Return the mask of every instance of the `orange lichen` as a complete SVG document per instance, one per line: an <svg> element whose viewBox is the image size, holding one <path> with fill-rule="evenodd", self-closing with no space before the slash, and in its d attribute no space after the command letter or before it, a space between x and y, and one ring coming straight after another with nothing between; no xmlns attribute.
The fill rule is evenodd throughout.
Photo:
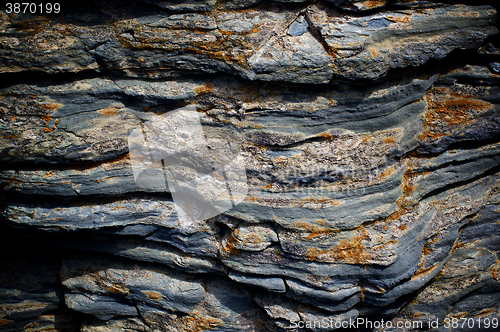
<svg viewBox="0 0 500 332"><path fill-rule="evenodd" d="M190 53L203 55L226 62L234 62L245 68L248 68L246 61L247 52L242 52L242 54L231 54L228 50L236 48L231 46L240 46L239 48L243 50L250 50L254 46L242 40L232 38L233 33L240 36L249 35L258 32L258 27L263 24L258 24L252 30L239 32L221 31L220 36L211 35L217 39L214 41L206 41L207 31L195 28L189 28L185 29L185 33L193 33L191 40L190 45L180 44L173 44L165 43L165 38L153 38L137 34L135 36L136 41L134 44L125 38L119 38L119 42L125 47L136 49L162 49L168 51L177 51L181 50ZM180 38L181 36L175 29L168 29ZM136 32L141 32L141 28L136 28ZM195 38L196 34L201 35L200 38Z"/></svg>
<svg viewBox="0 0 500 332"><path fill-rule="evenodd" d="M164 298L163 295L157 292L153 291L142 291L142 293L146 295L148 298L149 299L153 301L159 301L163 299Z"/></svg>
<svg viewBox="0 0 500 332"><path fill-rule="evenodd" d="M497 258L495 265L492 270L492 276L494 280L500 281L500 276L499 272L500 266L500 262Z"/></svg>
<svg viewBox="0 0 500 332"><path fill-rule="evenodd" d="M29 328L35 328L39 326L39 324L35 322L28 324L25 326L24 326L23 330L25 330Z"/></svg>
<svg viewBox="0 0 500 332"><path fill-rule="evenodd" d="M433 270L438 266L439 262L436 262L436 263L426 268L422 268L420 267L415 273L412 277L411 280L413 280L422 275L423 274L429 273Z"/></svg>
<svg viewBox="0 0 500 332"><path fill-rule="evenodd" d="M206 84L199 87L194 88L194 90L197 96L208 93L212 93L214 92L213 85L209 82L208 81L205 83Z"/></svg>
<svg viewBox="0 0 500 332"><path fill-rule="evenodd" d="M487 308L489 309L484 309L479 312L479 313L475 316L479 318L481 317L488 316L495 312L498 309L496 308Z"/></svg>
<svg viewBox="0 0 500 332"><path fill-rule="evenodd" d="M309 240L311 240L316 237L318 237L322 235L326 235L338 232L337 230L333 230L329 228L315 226L314 224L303 222L294 222L293 224L294 226L302 231L304 230L308 232L309 233L305 238ZM324 224L324 220L320 222Z"/></svg>
<svg viewBox="0 0 500 332"><path fill-rule="evenodd" d="M119 109L112 107L107 107L109 108L104 108L97 111L99 113L102 115L107 116L111 116L116 114L116 111Z"/></svg>
<svg viewBox="0 0 500 332"><path fill-rule="evenodd" d="M380 172L379 179L383 179L393 174L395 170L394 167L391 166L389 167L381 173Z"/></svg>
<svg viewBox="0 0 500 332"><path fill-rule="evenodd" d="M94 181L99 183L102 182L103 182L109 179L110 177L108 176L103 177L102 179L98 179Z"/></svg>
<svg viewBox="0 0 500 332"><path fill-rule="evenodd" d="M325 258L341 261L348 264L364 264L370 257L368 253L366 252L362 241L366 239L367 235L366 229L361 232L361 233L348 240L340 240L338 244L335 246L326 250L315 248L310 248L307 250L306 257L309 260L322 260Z"/></svg>
<svg viewBox="0 0 500 332"><path fill-rule="evenodd" d="M410 22L411 19L410 16L402 17L398 17L391 15L387 15L386 18L394 22L402 23L406 23Z"/></svg>
<svg viewBox="0 0 500 332"><path fill-rule="evenodd" d="M197 311L193 311L190 315L182 318L182 323L185 327L180 331L187 332L200 332L208 330L213 330L218 326L223 324L223 321L217 318L214 318L205 314L202 314Z"/></svg>
<svg viewBox="0 0 500 332"><path fill-rule="evenodd" d="M224 252L229 253L232 255L236 255L239 253L239 249L236 249L235 246L235 242L236 240L233 234L231 233L227 238L225 242L224 243L224 248L223 246Z"/></svg>
<svg viewBox="0 0 500 332"><path fill-rule="evenodd" d="M426 117L426 121L430 123L437 121L444 120L447 125L465 124L469 124L472 116L470 110L478 111L479 110L483 110L491 107L490 103L475 99L458 98L460 99L449 99L442 102L437 102L432 105L431 112L427 112Z"/></svg>
<svg viewBox="0 0 500 332"><path fill-rule="evenodd" d="M48 122L53 118L48 115L45 114L41 116L42 119Z"/></svg>
<svg viewBox="0 0 500 332"><path fill-rule="evenodd" d="M311 203L324 204L324 205L328 204L330 205L337 206L341 204L341 202L332 199L326 198L306 197L304 197L299 200L293 202L294 204L302 207L304 204Z"/></svg>
<svg viewBox="0 0 500 332"><path fill-rule="evenodd" d="M62 107L63 105L59 103L44 103L42 104L38 104L37 106L45 110L52 111L56 110Z"/></svg>
<svg viewBox="0 0 500 332"><path fill-rule="evenodd" d="M369 0L364 2L363 3L363 8L366 9L371 9L383 6L387 3L386 2L385 0Z"/></svg>
<svg viewBox="0 0 500 332"><path fill-rule="evenodd" d="M430 246L431 243L429 242L430 243L426 243L423 247L421 254L422 256L426 256L433 252L433 250Z"/></svg>
<svg viewBox="0 0 500 332"><path fill-rule="evenodd" d="M44 127L44 132L48 133L49 132L53 131L54 130L46 127Z"/></svg>
<svg viewBox="0 0 500 332"><path fill-rule="evenodd" d="M482 112L492 107L491 103L479 99L471 98L467 95L451 92L447 93L447 88L432 88L426 93L425 98L428 105L428 109L424 116L424 124L423 122L424 131L420 136L420 140L435 139L445 136L445 132L447 126L466 125L472 123L474 119L475 112Z"/></svg>
<svg viewBox="0 0 500 332"><path fill-rule="evenodd" d="M44 17L39 17L35 19L24 19L18 22L14 25L14 29L18 31L22 31L33 35L37 34L43 31L51 21L48 18Z"/></svg>
<svg viewBox="0 0 500 332"><path fill-rule="evenodd" d="M389 241L382 243L378 245L373 246L373 249L376 250L380 250L387 246L391 245L392 246L396 245L398 242L394 240L389 240Z"/></svg>
<svg viewBox="0 0 500 332"><path fill-rule="evenodd" d="M315 137L319 137L323 139L324 140L329 141L333 140L333 136L325 132L320 134L319 134Z"/></svg>
<svg viewBox="0 0 500 332"><path fill-rule="evenodd" d="M394 137L385 137L387 138L383 138L382 141L385 143L392 143L396 140L395 139Z"/></svg>
<svg viewBox="0 0 500 332"><path fill-rule="evenodd" d="M107 291L111 292L109 293L120 294L126 294L130 291L127 288L117 284L114 285L106 287Z"/></svg>
<svg viewBox="0 0 500 332"><path fill-rule="evenodd" d="M416 312L408 316L410 318L416 318L422 315L422 313L418 312Z"/></svg>
<svg viewBox="0 0 500 332"><path fill-rule="evenodd" d="M258 32L260 27L265 23L258 23L260 24L256 24L251 30L247 30L238 32L232 31L227 31L219 29L218 31L222 34L225 35L231 35L235 34L241 36L245 36L253 34Z"/></svg>

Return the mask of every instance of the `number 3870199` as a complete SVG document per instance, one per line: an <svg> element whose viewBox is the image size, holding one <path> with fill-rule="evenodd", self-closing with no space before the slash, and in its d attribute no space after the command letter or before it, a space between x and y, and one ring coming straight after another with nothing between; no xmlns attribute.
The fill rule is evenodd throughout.
<svg viewBox="0 0 500 332"><path fill-rule="evenodd" d="M54 13L56 14L60 12L61 8L60 3L39 3L41 4L33 3L6 3L6 13L9 14L13 13L18 14L22 13L37 14L49 14Z"/></svg>

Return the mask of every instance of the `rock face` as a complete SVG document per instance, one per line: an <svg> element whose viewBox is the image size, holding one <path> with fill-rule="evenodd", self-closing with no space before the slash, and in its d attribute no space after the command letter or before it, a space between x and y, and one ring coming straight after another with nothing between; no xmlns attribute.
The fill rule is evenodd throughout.
<svg viewBox="0 0 500 332"><path fill-rule="evenodd" d="M372 331L449 331L447 323L463 318L456 330L497 330L500 310L500 59L496 7L479 2L473 5L430 2L392 1L162 1L113 1L63 6L58 15L0 14L0 184L3 258L0 262L0 331L221 331L334 331L357 319L386 322ZM241 203L212 218L187 224L179 218L173 186L143 186L134 172L129 142L130 132L183 106L195 107L210 150L215 142L228 142L239 151L246 170L247 194Z"/></svg>

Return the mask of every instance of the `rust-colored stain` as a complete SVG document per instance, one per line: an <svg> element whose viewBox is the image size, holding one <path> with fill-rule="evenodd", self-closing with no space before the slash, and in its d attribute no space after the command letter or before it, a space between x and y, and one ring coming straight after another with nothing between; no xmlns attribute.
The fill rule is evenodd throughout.
<svg viewBox="0 0 500 332"><path fill-rule="evenodd" d="M108 176L103 177L102 179L98 179L94 181L98 183L103 182L109 179L110 177Z"/></svg>
<svg viewBox="0 0 500 332"><path fill-rule="evenodd" d="M13 322L15 321L9 320L0 319L0 326L2 326Z"/></svg>
<svg viewBox="0 0 500 332"><path fill-rule="evenodd" d="M394 173L395 169L394 167L390 166L381 173L380 172L379 179L383 179L388 177Z"/></svg>
<svg viewBox="0 0 500 332"><path fill-rule="evenodd" d="M236 63L244 68L248 68L246 61L246 53L244 52L237 54L228 52L227 50L232 48L228 45L240 46L241 49L253 49L252 45L238 39L232 38L232 34L221 34L221 36L216 36L217 40L213 41L191 41L191 46L181 45L162 45L163 40L160 38L155 38L139 37L135 36L137 44L133 44L125 38L118 36L119 42L125 47L135 49L162 49L168 51L177 51L182 50L190 53L204 55L208 57L228 62ZM186 29L186 33L188 31L202 35L206 34L205 30ZM238 33L240 35L250 34L254 31ZM181 38L181 35L173 29L169 29L176 34ZM141 28L136 28L137 33L141 31Z"/></svg>
<svg viewBox="0 0 500 332"><path fill-rule="evenodd" d="M408 196L415 190L416 186L414 185L413 184L413 180L419 173L411 170L407 170L403 175L401 185L403 192L404 196Z"/></svg>
<svg viewBox="0 0 500 332"><path fill-rule="evenodd" d="M209 82L207 81L205 84L205 85L198 87L194 88L194 90L197 96L208 93L213 93L214 91L213 85Z"/></svg>
<svg viewBox="0 0 500 332"><path fill-rule="evenodd" d="M387 3L386 2L385 0L371 0L363 2L363 8L366 9L371 9L383 6Z"/></svg>
<svg viewBox="0 0 500 332"><path fill-rule="evenodd" d="M411 162L403 175L401 180L402 196L397 199L396 202L398 209L392 213L387 217L382 220L388 223L397 219L412 209L414 204L409 200L413 191L416 189L416 185L413 184L413 180L416 176L422 173L414 172L411 168ZM384 226L383 228L385 231L386 229Z"/></svg>
<svg viewBox="0 0 500 332"><path fill-rule="evenodd" d="M223 249L225 253L228 253L232 255L236 255L239 253L239 249L236 249L235 246L235 242L236 240L232 232L227 238L224 244L224 245Z"/></svg>
<svg viewBox="0 0 500 332"><path fill-rule="evenodd" d="M397 244L398 242L394 240L389 240L389 241L382 243L378 245L373 246L373 249L376 250L380 250L388 246L393 246Z"/></svg>
<svg viewBox="0 0 500 332"><path fill-rule="evenodd" d="M467 95L454 92L450 92L445 88L431 88L425 95L425 99L428 105L428 109L424 116L423 121L424 132L420 134L420 140L435 139L445 136L446 128L450 126L467 125L473 122L475 117L475 113L484 111L491 108L492 104L488 102L470 97Z"/></svg>
<svg viewBox="0 0 500 332"><path fill-rule="evenodd" d="M52 118L52 117L46 114L42 115L41 114L41 118L47 122L49 122Z"/></svg>
<svg viewBox="0 0 500 332"><path fill-rule="evenodd" d="M500 262L497 258L496 261L495 265L492 270L492 276L495 280L500 281L500 276L499 272L500 266Z"/></svg>
<svg viewBox="0 0 500 332"><path fill-rule="evenodd" d="M208 315L199 313L198 311L194 311L188 315L182 318L183 328L180 330L183 332L202 332L208 330L212 330L219 326L223 324L222 319L214 318Z"/></svg>
<svg viewBox="0 0 500 332"><path fill-rule="evenodd" d="M28 328L35 328L39 326L39 324L35 322L28 324L25 326L24 326L23 330L27 329ZM43 330L39 330L37 331L41 331Z"/></svg>
<svg viewBox="0 0 500 332"><path fill-rule="evenodd" d="M149 299L153 301L160 301L164 298L163 295L157 292L153 291L142 291L142 293L146 295L148 298Z"/></svg>
<svg viewBox="0 0 500 332"><path fill-rule="evenodd" d="M362 264L366 263L370 256L366 251L362 242L367 236L367 230L362 230L361 234L355 236L348 240L341 240L336 246L326 250L315 248L308 248L306 255L306 259L314 261L321 260L325 258L333 259L348 264Z"/></svg>
<svg viewBox="0 0 500 332"><path fill-rule="evenodd" d="M97 111L99 113L102 115L107 116L111 116L115 115L118 109L113 107L107 107L109 108L104 108Z"/></svg>
<svg viewBox="0 0 500 332"><path fill-rule="evenodd" d="M411 17L409 16L402 17L398 17L391 15L387 15L386 18L394 22L403 23L407 23L411 21Z"/></svg>
<svg viewBox="0 0 500 332"><path fill-rule="evenodd" d="M326 141L331 141L333 140L333 136L325 132L320 134L319 134L315 137L319 137Z"/></svg>
<svg viewBox="0 0 500 332"><path fill-rule="evenodd" d="M421 260L418 266L419 268L414 275L414 277L430 271L440 262L438 262L433 265L429 267L424 269L423 266L427 260L428 259L424 256L427 256L433 252L434 250L432 247L432 245L440 241L439 240L441 239L436 237L428 241L423 247L421 253Z"/></svg>
<svg viewBox="0 0 500 332"><path fill-rule="evenodd" d="M433 243L429 242L427 243L423 246L423 248L421 254L422 256L426 256L433 252L433 250L430 245Z"/></svg>
<svg viewBox="0 0 500 332"><path fill-rule="evenodd" d="M414 274L411 279L412 280L413 280L424 274L432 272L432 270L433 270L438 266L439 262L436 262L436 263L426 268L424 268L420 267Z"/></svg>
<svg viewBox="0 0 500 332"><path fill-rule="evenodd" d="M302 197L299 201L293 201L294 205L297 205L302 206L305 204L310 203L329 204L333 205L334 206L338 206L342 203L340 202L332 199L326 198L306 197Z"/></svg>
<svg viewBox="0 0 500 332"><path fill-rule="evenodd" d="M325 227L319 227L313 224L304 222L294 222L293 224L294 226L302 231L306 231L310 234L304 237L307 238L305 239L311 240L319 236L332 234L338 232L337 230L333 230Z"/></svg>
<svg viewBox="0 0 500 332"><path fill-rule="evenodd" d="M106 287L107 291L114 294L125 294L129 293L129 290L127 288L117 284L114 284L114 285Z"/></svg>
<svg viewBox="0 0 500 332"><path fill-rule="evenodd" d="M53 171L50 171L42 175L43 178L47 178L53 176L54 171L53 173Z"/></svg>
<svg viewBox="0 0 500 332"><path fill-rule="evenodd" d="M487 308L489 309L484 309L479 312L479 313L475 316L479 318L481 317L488 316L495 312L498 309L496 308Z"/></svg>
<svg viewBox="0 0 500 332"><path fill-rule="evenodd" d="M45 110L52 111L56 110L62 107L63 105L59 103L44 103L42 104L38 104L37 106Z"/></svg>
<svg viewBox="0 0 500 332"><path fill-rule="evenodd" d="M14 29L18 31L23 31L32 35L35 35L43 31L49 25L50 21L51 20L45 17L39 17L41 18L31 19L24 19L14 25Z"/></svg>
<svg viewBox="0 0 500 332"><path fill-rule="evenodd" d="M416 312L408 316L410 318L416 318L422 315L422 313L418 312Z"/></svg>
<svg viewBox="0 0 500 332"><path fill-rule="evenodd" d="M388 138L384 138L381 140L385 143L394 143L395 139L394 137L386 137Z"/></svg>
<svg viewBox="0 0 500 332"><path fill-rule="evenodd" d="M257 33L258 31L259 33L259 28L265 23L258 23L250 30L240 31L242 32L228 31L222 30L220 29L218 30L221 34L226 35L232 35L245 36Z"/></svg>
<svg viewBox="0 0 500 332"><path fill-rule="evenodd" d="M458 98L456 99L449 99L442 102L437 102L432 105L431 111L426 113L426 122L431 123L443 120L445 121L447 125L469 124L473 115L470 110L478 111L487 109L491 107L490 103L481 100L470 98Z"/></svg>

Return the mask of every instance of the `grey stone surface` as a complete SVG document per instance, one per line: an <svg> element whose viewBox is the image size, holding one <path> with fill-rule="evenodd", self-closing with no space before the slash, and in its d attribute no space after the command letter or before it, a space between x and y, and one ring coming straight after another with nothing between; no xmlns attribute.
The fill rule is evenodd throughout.
<svg viewBox="0 0 500 332"><path fill-rule="evenodd" d="M0 261L0 331L181 332L332 331L356 318L384 319L395 324L411 320L424 323L438 319L440 326L424 326L432 331L445 331L444 318L466 318L475 323L499 316L500 145L497 12L498 5L437 3L426 1L209 1L134 1L73 4L58 16L0 14L0 248L5 254ZM248 191L242 202L228 211L196 223L183 223L174 204L176 189L152 171L134 179L134 150L129 151L129 134L185 105L197 110L208 149L217 150L220 142L230 142L231 152L238 151L246 171ZM165 133L155 151L178 149L170 133ZM217 198L213 184L200 175L192 181ZM212 166L232 158L229 152L210 159ZM181 159L181 165L204 166L191 156Z"/></svg>

